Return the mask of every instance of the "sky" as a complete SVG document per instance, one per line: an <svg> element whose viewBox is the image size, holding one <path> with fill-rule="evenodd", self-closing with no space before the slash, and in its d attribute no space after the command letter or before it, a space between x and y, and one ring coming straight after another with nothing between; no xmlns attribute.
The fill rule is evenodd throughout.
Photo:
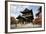
<svg viewBox="0 0 46 34"><path fill-rule="evenodd" d="M17 15L22 15L22 13L19 13L22 11L26 8L30 10L32 9L33 11L33 15L35 19L36 15L35 17L36 13L38 13L38 10L40 6L30 5L11 5L10 8L10 12L11 16L15 17L15 18L19 16Z"/></svg>

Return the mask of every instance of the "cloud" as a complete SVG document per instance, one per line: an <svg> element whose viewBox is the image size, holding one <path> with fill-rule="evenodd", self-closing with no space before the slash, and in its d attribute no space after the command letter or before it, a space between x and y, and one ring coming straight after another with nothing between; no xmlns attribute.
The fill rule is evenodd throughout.
<svg viewBox="0 0 46 34"><path fill-rule="evenodd" d="M19 15L23 15L19 12L23 11L26 7L27 8L31 10L32 8L34 17L35 19L35 14L39 11L37 11L39 7L40 6L32 6L26 5L28 6L24 5L18 5L12 6L11 4L11 16L16 16L17 17Z"/></svg>

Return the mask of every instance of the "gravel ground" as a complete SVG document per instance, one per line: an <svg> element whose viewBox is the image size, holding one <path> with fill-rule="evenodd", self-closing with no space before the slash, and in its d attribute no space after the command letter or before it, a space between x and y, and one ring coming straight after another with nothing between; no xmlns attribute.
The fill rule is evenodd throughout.
<svg viewBox="0 0 46 34"><path fill-rule="evenodd" d="M31 23L27 24L17 24L17 28L37 28L42 26L40 25L34 25ZM16 27L16 25L14 23L12 26L11 24L11 29L15 29Z"/></svg>

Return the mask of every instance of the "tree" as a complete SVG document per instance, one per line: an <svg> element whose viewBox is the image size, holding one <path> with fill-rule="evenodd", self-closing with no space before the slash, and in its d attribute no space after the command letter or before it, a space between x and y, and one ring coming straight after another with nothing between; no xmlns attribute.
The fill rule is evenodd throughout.
<svg viewBox="0 0 46 34"><path fill-rule="evenodd" d="M39 10L38 8L39 12L36 14L36 18L37 17L39 18L34 19L33 24L37 24L41 25L42 23L42 7L40 6Z"/></svg>
<svg viewBox="0 0 46 34"><path fill-rule="evenodd" d="M42 11L42 7L40 6L41 7L37 10L40 11L35 15L39 17L39 15Z"/></svg>
<svg viewBox="0 0 46 34"><path fill-rule="evenodd" d="M16 19L13 17L11 17L11 24L16 24Z"/></svg>

